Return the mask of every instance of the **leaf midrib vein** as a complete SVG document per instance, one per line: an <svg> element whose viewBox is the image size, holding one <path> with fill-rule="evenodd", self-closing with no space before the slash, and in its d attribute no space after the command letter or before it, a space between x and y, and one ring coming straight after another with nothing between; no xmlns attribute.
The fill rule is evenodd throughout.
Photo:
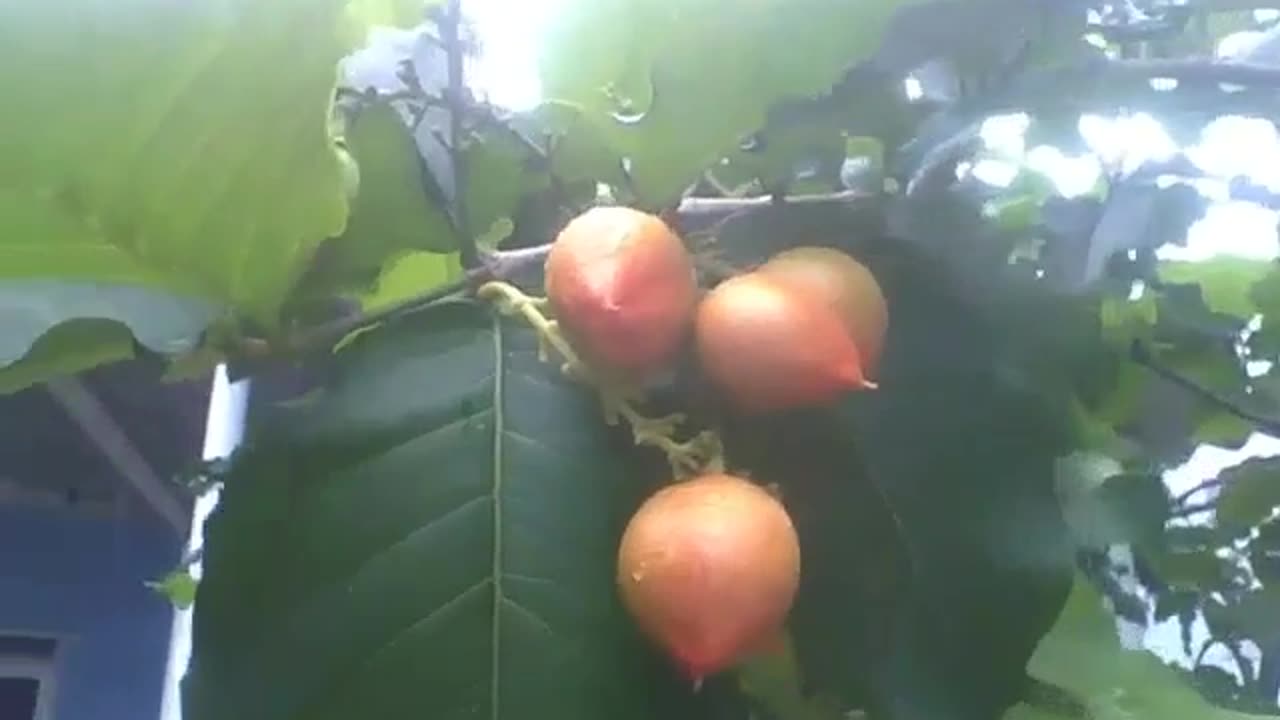
<svg viewBox="0 0 1280 720"><path fill-rule="evenodd" d="M504 409L504 380L502 327L500 318L494 312L492 322L493 333L494 365L492 406L493 412L492 499L493 524L492 587L490 706L490 719L497 720L500 716L500 690L501 618L504 599L502 563L503 557L503 536L502 529L503 517L502 496L504 467L503 442L505 436Z"/></svg>

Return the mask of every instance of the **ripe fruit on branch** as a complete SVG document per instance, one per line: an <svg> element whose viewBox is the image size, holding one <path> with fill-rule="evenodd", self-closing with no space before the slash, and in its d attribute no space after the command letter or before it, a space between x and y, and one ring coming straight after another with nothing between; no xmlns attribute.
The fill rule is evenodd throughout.
<svg viewBox="0 0 1280 720"><path fill-rule="evenodd" d="M843 392L876 387L863 376L858 349L837 313L812 295L757 271L729 278L710 291L699 304L695 323L697 353L706 375L741 412L760 413L827 404L839 398Z"/></svg>
<svg viewBox="0 0 1280 720"><path fill-rule="evenodd" d="M629 376L643 377L662 369L674 356L689 330L696 301L697 287L692 259L677 234L657 216L623 206L598 206L581 213L562 229L550 248L545 264L546 296L563 332L588 363Z"/></svg>
<svg viewBox="0 0 1280 720"><path fill-rule="evenodd" d="M617 581L624 604L646 635L663 648L693 682L729 667L753 652L768 650L776 641L799 587L800 551L797 533L782 503L766 490L750 481L726 474L709 474L664 487L641 505L624 532L618 552Z"/></svg>
<svg viewBox="0 0 1280 720"><path fill-rule="evenodd" d="M833 308L844 322L859 351L863 373L873 378L877 371L888 323L887 305L880 285L867 267L851 256L834 248L803 246L780 252L756 270L798 291L809 292Z"/></svg>

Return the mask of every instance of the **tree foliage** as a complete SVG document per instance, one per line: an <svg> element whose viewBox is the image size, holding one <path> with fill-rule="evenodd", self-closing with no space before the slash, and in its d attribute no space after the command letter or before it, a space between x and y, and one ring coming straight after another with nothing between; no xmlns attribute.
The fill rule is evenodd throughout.
<svg viewBox="0 0 1280 720"><path fill-rule="evenodd" d="M248 443L218 474L224 497L210 524L200 585L177 573L157 586L196 607L194 658L184 691L192 719L305 720L359 716L456 718L835 718L859 710L877 718L1221 717L1280 713L1278 461L1240 450L1280 434L1277 227L1274 18L1219 10L1211 0L908 0L717 3L622 0L561 3L539 40L537 105L505 108L470 80L485 43L458 3L415 0L40 2L0 1L0 152L0 390L15 391L55 376L148 353L185 376L221 362L250 375L297 363L317 382L301 399L255 405ZM776 488L797 523L805 560L786 653L713 678L696 693L634 628L614 592L614 549L627 517L671 473L660 453L607 422L590 388L563 374L519 314L476 289L493 280L539 293L546 244L571 216L600 201L633 205L667 217L693 249L704 286L793 245L830 245L860 258L882 284L892 317L878 387L831 408L745 419L724 412L687 356L644 408L719 428L731 465ZM1264 238L1251 244L1199 221L1219 214ZM1204 471L1207 446L1232 457Z"/></svg>

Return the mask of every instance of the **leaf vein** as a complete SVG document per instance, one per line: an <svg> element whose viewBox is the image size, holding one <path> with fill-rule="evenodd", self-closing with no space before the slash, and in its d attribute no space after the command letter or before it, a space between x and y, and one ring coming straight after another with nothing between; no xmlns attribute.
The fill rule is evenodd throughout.
<svg viewBox="0 0 1280 720"><path fill-rule="evenodd" d="M522 604L509 597L504 597L502 602L522 617L554 638L556 633L548 621L533 611Z"/></svg>
<svg viewBox="0 0 1280 720"><path fill-rule="evenodd" d="M351 574L351 580L348 584L349 589L356 584L356 578L368 570L371 566L396 549L435 531L447 520L488 499L488 495L477 495L440 514L413 528L408 532L376 550L359 565Z"/></svg>
<svg viewBox="0 0 1280 720"><path fill-rule="evenodd" d="M502 570L504 555L502 526L504 521L502 500L504 465L504 440L506 433L504 418L505 401L504 352L503 334L500 322L495 315L493 322L493 345L494 359L493 392L491 406L493 417L492 488L493 538L491 575L493 583L492 592L490 679L490 720L500 720L501 605L504 599Z"/></svg>
<svg viewBox="0 0 1280 720"><path fill-rule="evenodd" d="M424 616L415 620L408 625L395 631L390 638L376 649L362 662L361 666L366 668L375 664L379 657L393 650L407 637L438 618L444 613L468 600L474 594L484 589L490 582L491 578L482 578L468 586L432 610ZM348 677L355 677L354 673Z"/></svg>

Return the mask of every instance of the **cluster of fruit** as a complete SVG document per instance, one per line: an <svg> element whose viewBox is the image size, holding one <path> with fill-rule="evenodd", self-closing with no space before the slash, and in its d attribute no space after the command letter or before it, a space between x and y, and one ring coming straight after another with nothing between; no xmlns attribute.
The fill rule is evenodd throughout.
<svg viewBox="0 0 1280 720"><path fill-rule="evenodd" d="M568 223L554 240L545 264L547 298L562 332L589 364L608 373L638 380L666 369L680 350L692 327L698 358L706 376L739 412L768 412L824 404L851 390L876 387L867 377L876 370L887 325L887 307L882 293L871 271L849 255L827 247L798 247L779 253L754 270L733 276L704 293L698 288L693 260L680 237L660 218L625 206L592 207Z"/></svg>
<svg viewBox="0 0 1280 720"><path fill-rule="evenodd" d="M829 248L803 247L780 252L755 269L734 275L706 291L699 287L693 259L681 238L659 217L626 207L608 206L589 209L567 224L552 244L545 265L546 302L556 321L534 317L566 354L576 354L594 377L633 382L656 376L669 369L691 335L703 374L737 413L756 414L827 404L852 391L876 386L869 378L879 360L887 323L886 302L872 273L849 255ZM625 605L643 632L661 646L695 683L773 645L779 639L799 586L801 549L791 518L776 493L710 463L651 495L631 518L618 549L617 583Z"/></svg>

